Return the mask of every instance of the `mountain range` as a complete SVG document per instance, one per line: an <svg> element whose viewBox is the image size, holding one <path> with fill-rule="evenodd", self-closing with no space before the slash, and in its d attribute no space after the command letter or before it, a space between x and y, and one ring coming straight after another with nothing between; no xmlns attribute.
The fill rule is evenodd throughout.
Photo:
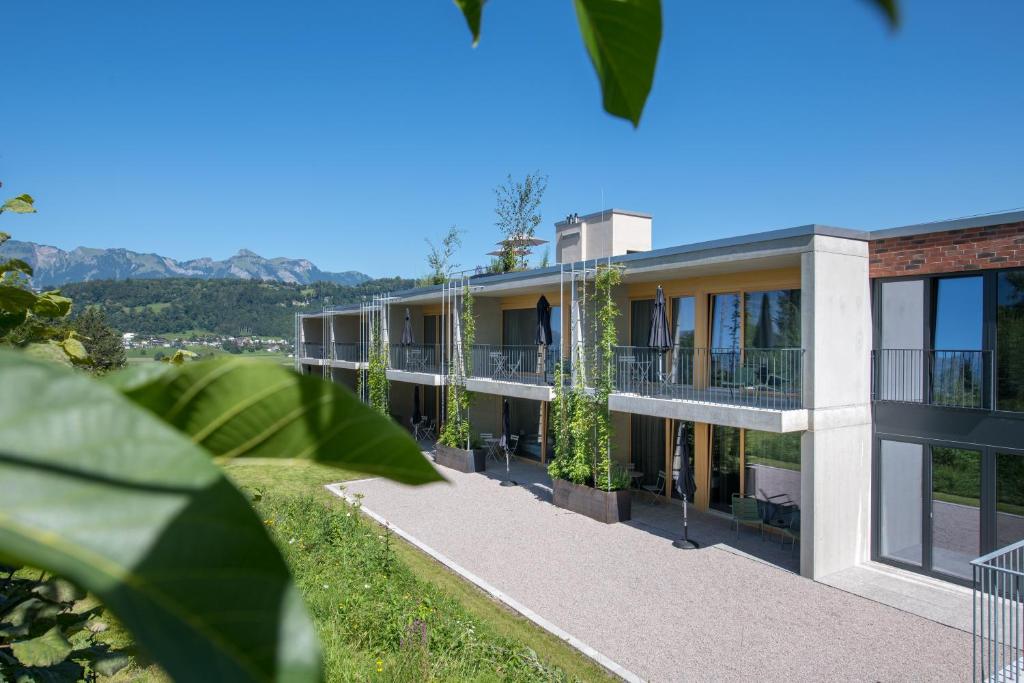
<svg viewBox="0 0 1024 683"><path fill-rule="evenodd" d="M322 281L351 286L367 282L371 277L356 271L334 272L322 271L309 260L280 257L267 259L245 248L227 259L218 261L207 257L184 261L180 261L153 253L141 253L119 248L104 249L80 247L67 251L51 246L24 241L10 240L0 246L0 258L21 258L34 269L33 284L41 288L94 280L156 279L169 278L270 280L284 283L305 284Z"/></svg>

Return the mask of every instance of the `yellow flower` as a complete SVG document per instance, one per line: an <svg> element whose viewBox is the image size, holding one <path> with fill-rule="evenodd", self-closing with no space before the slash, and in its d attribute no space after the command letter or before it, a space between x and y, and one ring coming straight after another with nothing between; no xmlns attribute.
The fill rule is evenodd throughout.
<svg viewBox="0 0 1024 683"><path fill-rule="evenodd" d="M383 662L381 659L377 659L376 662L376 669L379 674L383 671Z"/></svg>

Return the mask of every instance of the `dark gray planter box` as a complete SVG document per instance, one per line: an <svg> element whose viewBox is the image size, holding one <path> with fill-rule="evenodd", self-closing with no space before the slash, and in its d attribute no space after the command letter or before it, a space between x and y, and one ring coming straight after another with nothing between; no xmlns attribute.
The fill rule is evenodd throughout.
<svg viewBox="0 0 1024 683"><path fill-rule="evenodd" d="M437 442L435 449L435 460L436 464L467 473L480 472L484 471L486 466L486 453L482 449L470 450L449 447Z"/></svg>
<svg viewBox="0 0 1024 683"><path fill-rule="evenodd" d="M628 521L631 517L631 495L629 490L605 491L582 485L578 485L563 479L555 479L553 483L553 503L557 506L589 517L604 523L614 523Z"/></svg>

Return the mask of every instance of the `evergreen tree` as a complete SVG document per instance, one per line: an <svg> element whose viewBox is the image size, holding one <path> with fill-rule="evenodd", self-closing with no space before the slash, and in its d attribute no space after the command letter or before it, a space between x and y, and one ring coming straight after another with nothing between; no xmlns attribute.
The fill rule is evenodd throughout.
<svg viewBox="0 0 1024 683"><path fill-rule="evenodd" d="M73 321L72 325L92 359L91 370L101 374L124 366L126 362L126 356L121 333L110 326L107 322L103 309L97 306L93 306L88 308Z"/></svg>

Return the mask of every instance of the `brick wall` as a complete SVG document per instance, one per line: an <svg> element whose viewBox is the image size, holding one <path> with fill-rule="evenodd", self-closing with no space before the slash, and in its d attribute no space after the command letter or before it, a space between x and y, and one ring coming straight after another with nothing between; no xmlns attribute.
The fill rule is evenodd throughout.
<svg viewBox="0 0 1024 683"><path fill-rule="evenodd" d="M870 241L870 274L871 278L952 272L1024 266L1024 222L1013 223Z"/></svg>

